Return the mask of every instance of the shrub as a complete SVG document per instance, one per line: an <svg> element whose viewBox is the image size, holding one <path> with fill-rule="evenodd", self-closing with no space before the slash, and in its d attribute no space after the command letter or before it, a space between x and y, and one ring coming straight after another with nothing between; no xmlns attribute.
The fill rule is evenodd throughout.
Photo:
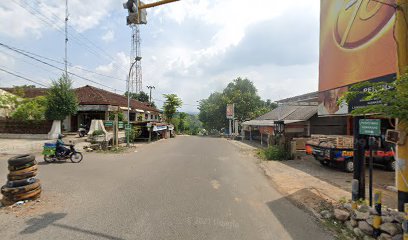
<svg viewBox="0 0 408 240"><path fill-rule="evenodd" d="M267 160L287 160L291 157L289 152L282 146L270 146L270 147L264 150L264 154Z"/></svg>
<svg viewBox="0 0 408 240"><path fill-rule="evenodd" d="M105 135L104 131L102 130L95 130L92 134L92 136L98 136Z"/></svg>

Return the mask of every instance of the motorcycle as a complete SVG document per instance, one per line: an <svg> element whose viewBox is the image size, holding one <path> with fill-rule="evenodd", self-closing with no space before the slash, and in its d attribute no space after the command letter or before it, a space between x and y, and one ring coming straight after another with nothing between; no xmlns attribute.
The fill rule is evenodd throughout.
<svg viewBox="0 0 408 240"><path fill-rule="evenodd" d="M89 130L90 129L86 126L88 125L82 124L80 124L80 126L78 130L79 137L83 137L86 136Z"/></svg>
<svg viewBox="0 0 408 240"><path fill-rule="evenodd" d="M56 144L50 143L45 143L43 151L44 159L45 162L50 163L57 161L65 161L69 159L74 163L78 163L82 161L83 157L82 153L75 150L75 145L73 144L65 144L65 146L69 146L69 149L67 149L63 152L58 152L56 146Z"/></svg>

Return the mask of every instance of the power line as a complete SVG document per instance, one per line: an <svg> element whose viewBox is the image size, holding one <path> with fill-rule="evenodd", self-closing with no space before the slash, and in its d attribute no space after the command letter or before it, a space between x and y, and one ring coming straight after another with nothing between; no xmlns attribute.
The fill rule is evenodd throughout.
<svg viewBox="0 0 408 240"><path fill-rule="evenodd" d="M14 76L28 81L44 87L49 87L41 83L37 82L33 80L19 75L12 72L6 70L0 67L0 71L2 71L9 74Z"/></svg>
<svg viewBox="0 0 408 240"><path fill-rule="evenodd" d="M88 69L77 66L75 66L70 62L68 62L68 65L72 68L74 68L87 72L97 75L122 81L126 81L126 79L123 79L116 77L104 74L99 73ZM64 65L64 62L60 61L50 58L25 50L14 47L13 48L15 49L28 54L50 61L60 64Z"/></svg>
<svg viewBox="0 0 408 240"><path fill-rule="evenodd" d="M65 70L61 68L51 64L39 59L22 52L7 45L0 42L0 46L4 47L8 49L18 53L34 60L46 65L59 70L62 71L64 71ZM69 71L68 72L68 73L81 79L94 83L107 88L117 91L117 89L113 88L103 84L97 82L92 80L78 75Z"/></svg>
<svg viewBox="0 0 408 240"><path fill-rule="evenodd" d="M72 27L68 26L73 29L77 34L82 36L82 38L91 43L98 51L95 51L92 49L82 40L77 37L69 32L68 35L73 38L74 41L78 43L78 45L82 46L89 52L99 58L102 57L108 59L114 63L117 67L121 68L126 72L128 71L122 66L116 63L114 59L109 55L106 52L106 51L99 47L84 36ZM46 16L37 9L29 4L25 5L21 4L15 0L11 0L15 3L24 9L31 14L39 19L46 24L49 25L57 30L62 34L65 35L65 32L59 27L54 24L55 20L51 19L50 18ZM49 12L59 20L61 20L60 17L56 15L50 11L47 12ZM99 51L105 52L106 56L101 55ZM39 1L36 2L41 4ZM29 7L30 9L26 8Z"/></svg>

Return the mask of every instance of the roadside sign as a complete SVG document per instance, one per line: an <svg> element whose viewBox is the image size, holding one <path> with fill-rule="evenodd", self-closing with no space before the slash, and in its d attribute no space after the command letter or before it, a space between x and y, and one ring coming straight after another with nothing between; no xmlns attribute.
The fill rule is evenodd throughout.
<svg viewBox="0 0 408 240"><path fill-rule="evenodd" d="M104 124L105 127L113 127L113 121L105 121Z"/></svg>
<svg viewBox="0 0 408 240"><path fill-rule="evenodd" d="M123 129L124 127L124 122L118 122L118 127L119 129Z"/></svg>
<svg viewBox="0 0 408 240"><path fill-rule="evenodd" d="M131 129L131 125L130 124L126 124L125 127L126 130L130 130Z"/></svg>
<svg viewBox="0 0 408 240"><path fill-rule="evenodd" d="M226 113L227 120L228 119L234 119L234 106L235 108L234 104L227 104Z"/></svg>
<svg viewBox="0 0 408 240"><path fill-rule="evenodd" d="M359 133L360 135L377 136L381 136L381 120L379 119L360 119L359 124Z"/></svg>

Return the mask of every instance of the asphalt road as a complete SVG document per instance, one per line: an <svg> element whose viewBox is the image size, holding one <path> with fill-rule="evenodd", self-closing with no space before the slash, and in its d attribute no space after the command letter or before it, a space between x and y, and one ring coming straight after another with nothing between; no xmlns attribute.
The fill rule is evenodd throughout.
<svg viewBox="0 0 408 240"><path fill-rule="evenodd" d="M319 226L310 215L297 208L279 194L270 184L249 155L244 153L235 145L224 139L192 137L176 137L178 138L159 142L144 146L135 152L123 154L87 154L81 164L68 163L40 165L40 175L44 190L44 200L28 214L18 215L0 210L0 239L167 239L218 239L222 240L233 239L305 239L324 240L331 239L330 235ZM7 164L4 160L0 162L0 176L6 176ZM26 211L23 207L19 212Z"/></svg>

